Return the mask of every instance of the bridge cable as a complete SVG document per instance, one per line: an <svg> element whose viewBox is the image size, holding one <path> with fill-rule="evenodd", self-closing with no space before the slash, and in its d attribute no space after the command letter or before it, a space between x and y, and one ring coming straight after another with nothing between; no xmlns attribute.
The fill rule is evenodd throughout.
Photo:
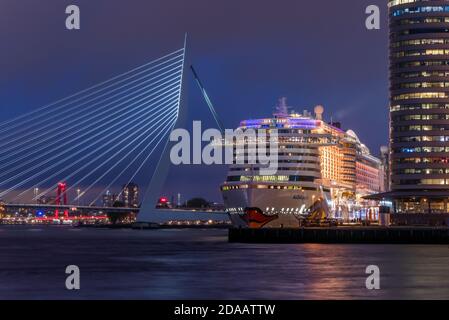
<svg viewBox="0 0 449 320"><path fill-rule="evenodd" d="M23 180L18 184L8 190L10 191L16 188L21 186L25 183L38 176L58 166L67 161L67 159L63 159L45 169L45 171L40 170L39 174L35 174L27 179ZM113 140L108 140L111 136L106 136L102 137L99 141L100 142L104 140L109 141L103 146L106 146L125 135L126 133L131 132L133 128L146 122L148 113L144 115L138 118L145 118L141 122L124 131L124 133L114 137ZM31 172L35 169L42 167L42 164L33 167L23 172L22 173L11 178L6 181L3 181L0 185L2 185L6 182L12 181L18 177L25 174L25 175ZM72 166L77 163L83 160L98 151L94 150L80 158L74 163L72 163ZM89 149L90 146L86 146L80 150L76 153L71 155L69 159L75 157L79 154ZM0 197L4 196L6 193L4 191L0 193ZM117 131L123 128L118 127ZM160 111L160 115L164 114ZM45 162L51 162L49 160ZM153 118L156 119L157 117Z"/></svg>
<svg viewBox="0 0 449 320"><path fill-rule="evenodd" d="M74 131L69 127L68 131L73 131L69 136L69 137L73 136L73 139L67 139L67 136L60 137L59 139L54 140L50 138L44 140L41 143L51 140L52 142L51 144L46 146L45 148L51 147L61 141L64 143L58 145L61 147L71 143L71 142L80 140L80 136L76 135L80 132L84 132L82 136L88 135L85 127L80 127ZM80 124L88 123L90 127L100 123L106 124L104 121L113 115L118 114L120 115L114 119L119 118L125 114L127 114L136 109L137 108L133 108L124 113L119 113L123 110L121 109L110 114L105 118L100 118L94 121L90 121L87 119ZM28 156L28 154L18 158L14 156L25 152L26 148L21 148L23 149L18 149L10 155L15 157L12 163L16 162L14 161L20 162L21 159ZM157 93L161 92L161 89L152 94L145 97L128 105L129 106L135 106L139 107L138 103L143 101ZM161 94L160 94L155 97L159 97L169 92L177 91L177 88L171 88L174 84L169 85L170 90L165 91ZM33 145L27 148L37 149L30 154L40 153L43 149L38 149L37 150L38 145ZM127 100L119 105L121 106L128 102L129 102L136 98L145 95L143 94L137 96ZM0 164L0 168L6 168L11 162L12 161ZM0 158L0 161L7 160L9 156ZM40 158L46 156L48 153L44 154L40 154ZM151 92L153 90L145 90L145 93ZM176 80L179 76L172 81ZM105 112L100 113L103 115ZM168 88L163 88L165 90ZM112 108L112 110L116 108ZM88 131L91 132L92 130Z"/></svg>
<svg viewBox="0 0 449 320"><path fill-rule="evenodd" d="M58 118L58 122L64 122L59 126L55 126L51 124L43 127L40 127L34 131L31 131L25 135L12 140L6 141L8 142L1 144L0 142L0 147L10 144L18 140L30 135L34 135L37 131L42 131L50 126L52 128L51 132L58 134L59 130L68 125L63 121L68 118L73 119L75 115L80 113L86 117L84 110L80 110L74 114L71 114L66 117ZM135 86L130 88L125 91L126 92L133 90L137 88L143 84L155 79L161 75L159 75ZM168 71L163 73L164 74L175 71L180 68L180 65ZM119 92L119 94L111 95L106 99L110 99L114 97L119 96L123 94L123 92ZM169 79L173 74L168 76L155 82L156 83L163 80ZM95 103L89 106L91 107L99 105L102 101L98 101L100 102ZM127 96L132 96L135 92L131 93L131 94L123 96L122 98L129 97ZM3 148L0 150L0 154L6 152ZM95 99L91 99L84 103L95 101ZM104 108L110 105L110 103L100 108L100 109ZM93 114L91 113L98 111L94 109L88 115ZM68 122L71 123L75 122L77 120L73 120ZM28 140L20 144L25 144L30 140ZM122 87L129 86L129 83ZM42 133L39 137L44 135ZM109 94L113 91L106 93ZM76 105L78 107L82 105ZM180 69L178 72L181 73Z"/></svg>
<svg viewBox="0 0 449 320"><path fill-rule="evenodd" d="M31 112L26 113L14 118L4 122L0 123L0 127L4 127L13 122L13 127L18 126L24 124L18 121L19 119L26 118L25 121L30 121L35 119L30 117L31 115L36 114L40 117L45 115L50 112L53 112L57 110L53 109L50 110L45 113L43 111L62 102L88 92L90 90L100 87L105 84L109 83L118 79L124 76L146 67L152 64L162 60L172 55L176 54L180 52L184 52L184 48L181 48L164 56L157 59L151 61L145 64L113 77L105 81L99 83L63 98L51 103L46 105ZM0 130L0 133L11 130L11 127L7 127L7 128ZM59 106L58 108L65 107L63 106Z"/></svg>

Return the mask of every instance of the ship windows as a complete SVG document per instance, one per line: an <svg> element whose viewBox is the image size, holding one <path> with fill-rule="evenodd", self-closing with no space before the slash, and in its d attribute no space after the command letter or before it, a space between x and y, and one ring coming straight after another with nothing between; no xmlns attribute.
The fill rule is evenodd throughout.
<svg viewBox="0 0 449 320"><path fill-rule="evenodd" d="M277 169L278 173L280 171L284 171L303 172L320 172L320 168L310 168L304 167L300 166L302 167L278 167ZM248 168L244 168L240 167L241 168L230 168L229 171L231 172L242 171L247 172L251 172L251 171L256 174L259 172L261 168L257 167ZM235 180L238 181L240 180Z"/></svg>
<svg viewBox="0 0 449 320"><path fill-rule="evenodd" d="M264 182L284 182L288 181L289 177L288 176L278 175L280 176L276 176L272 175L274 176L238 176L240 180L234 180L237 181L245 181Z"/></svg>
<svg viewBox="0 0 449 320"><path fill-rule="evenodd" d="M248 189L249 187L249 186L245 184L246 185L232 185L222 186L221 189L223 191L227 191L241 189Z"/></svg>
<svg viewBox="0 0 449 320"><path fill-rule="evenodd" d="M283 175L278 175L276 176L228 176L226 181L231 182L245 181L264 182L303 182L301 181L310 182L314 182L316 177L311 176L307 176L293 175L289 176ZM306 169L309 171L319 172L319 169L309 168L305 168L301 170L294 169L294 171L306 171Z"/></svg>
<svg viewBox="0 0 449 320"><path fill-rule="evenodd" d="M289 176L289 181L292 182L298 182L302 181L309 182L314 182L315 178L316 177L311 176L307 176L291 175L293 176Z"/></svg>
<svg viewBox="0 0 449 320"><path fill-rule="evenodd" d="M250 189L261 189L282 190L296 190L304 192L305 191L320 191L319 189L314 187L297 186L292 186L270 185L266 184L262 185L250 185L244 184L246 185L226 185L221 187L222 192L223 191L227 191L252 188ZM323 189L324 192L330 192L330 189L324 188Z"/></svg>

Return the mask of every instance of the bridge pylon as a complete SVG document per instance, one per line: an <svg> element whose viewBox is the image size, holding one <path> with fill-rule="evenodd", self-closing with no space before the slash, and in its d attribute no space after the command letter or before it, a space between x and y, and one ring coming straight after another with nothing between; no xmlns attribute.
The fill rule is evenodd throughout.
<svg viewBox="0 0 449 320"><path fill-rule="evenodd" d="M59 182L57 188L57 194L55 202L56 205L62 205L60 204L67 205L68 205L67 196L67 184L64 182ZM68 209L65 209L64 212L64 218L68 219ZM56 209L55 212L55 218L58 219L59 217L59 209Z"/></svg>
<svg viewBox="0 0 449 320"><path fill-rule="evenodd" d="M185 88L184 83L185 79L184 75L186 66L187 35L186 32L184 39L184 43L182 57L182 70L179 82L179 89L177 101L177 107L176 120L172 127L169 129L167 140L164 146L155 169L153 173L146 191L142 199L139 212L137 216L137 221L142 222L153 222L153 215L155 211L157 202L160 196L162 188L168 175L169 169L171 163L170 158L170 148L171 146L169 137L173 129L180 126L184 123L186 116L186 108L181 106L187 103L182 99L185 94Z"/></svg>

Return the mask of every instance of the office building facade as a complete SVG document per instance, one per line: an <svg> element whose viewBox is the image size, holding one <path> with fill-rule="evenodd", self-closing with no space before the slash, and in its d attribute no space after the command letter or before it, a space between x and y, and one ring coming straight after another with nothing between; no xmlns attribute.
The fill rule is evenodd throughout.
<svg viewBox="0 0 449 320"><path fill-rule="evenodd" d="M139 205L139 186L136 184L132 182L128 184L123 186L122 191L122 202L124 203L125 207L138 207Z"/></svg>
<svg viewBox="0 0 449 320"><path fill-rule="evenodd" d="M390 0L388 4L389 8L390 51L390 177L389 182L391 191L388 195L391 201L394 212L400 214L449 214L449 39L449 1L403 0Z"/></svg>

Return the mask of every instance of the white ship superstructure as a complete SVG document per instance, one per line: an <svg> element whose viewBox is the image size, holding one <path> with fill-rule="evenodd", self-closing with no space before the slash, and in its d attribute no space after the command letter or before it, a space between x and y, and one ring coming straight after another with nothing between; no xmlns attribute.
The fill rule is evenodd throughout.
<svg viewBox="0 0 449 320"><path fill-rule="evenodd" d="M257 164L234 164L230 166L226 181L221 187L225 205L235 226L259 228L264 227L298 227L305 217L315 215L321 217L329 215L330 195L330 189L321 185L320 146L330 146L337 143L334 137L320 128L323 122L318 117L314 118L308 113L301 114L288 114L284 98L282 99L273 118L242 121L240 127L243 131L248 129L269 131L277 130L278 146L277 152L278 166L276 174L270 175L261 175L259 171L261 166ZM322 112L322 108L315 108L318 113Z"/></svg>
<svg viewBox="0 0 449 320"><path fill-rule="evenodd" d="M285 98L282 98L272 118L247 120L241 122L239 129L277 133L277 173L268 175L262 174L260 169L264 167L259 163L252 164L248 161L236 163L230 166L226 180L221 187L224 203L234 225L238 227L263 228L299 227L305 223L313 221L324 221L330 218L343 218L347 220L363 213L367 218L368 210L360 201L359 186L362 184L364 193L377 192L381 190L378 181L382 179L379 167L381 162L376 158L369 155L369 150L362 144L352 131L343 131L338 124L331 124L324 122L322 117L324 109L320 106L315 107L313 115L305 110L302 114L288 113ZM234 147L234 156L238 155ZM371 185L373 190L368 190Z"/></svg>

